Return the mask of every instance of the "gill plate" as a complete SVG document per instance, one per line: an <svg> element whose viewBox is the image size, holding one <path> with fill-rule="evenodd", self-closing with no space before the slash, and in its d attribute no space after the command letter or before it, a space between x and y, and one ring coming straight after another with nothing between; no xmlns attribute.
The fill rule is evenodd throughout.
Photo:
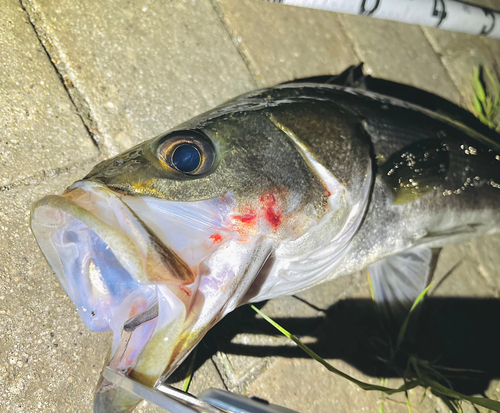
<svg viewBox="0 0 500 413"><path fill-rule="evenodd" d="M308 164L322 181L330 195L328 199L329 212L325 214L318 224L314 226L304 235L293 241L287 241L280 244L275 251L274 256L275 261L266 280L257 295L250 300L254 302L272 298L278 291L278 295L295 293L325 279L340 263L349 251L352 239L358 230L368 208L369 200L373 179L372 161L369 159L362 188L361 195L358 199L352 200L347 190L327 168L318 161L308 149L292 131L270 116L270 120L281 130L286 134Z"/></svg>

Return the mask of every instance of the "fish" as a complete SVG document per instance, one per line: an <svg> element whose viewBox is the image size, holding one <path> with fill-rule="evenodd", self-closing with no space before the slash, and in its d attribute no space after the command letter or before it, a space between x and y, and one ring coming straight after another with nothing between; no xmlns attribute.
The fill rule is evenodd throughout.
<svg viewBox="0 0 500 413"><path fill-rule="evenodd" d="M376 301L393 313L404 312L430 281L435 248L500 231L500 136L465 111L427 92L409 93L408 86L399 94L385 82L362 75L358 66L338 76L305 79L244 94L95 166L87 176L71 185L62 195L47 195L33 205L30 224L39 247L89 330L114 332L109 366L148 386L157 387L171 375L212 326L239 306L301 291L311 286L367 268ZM94 404L96 412L130 412L141 398L101 378Z"/></svg>

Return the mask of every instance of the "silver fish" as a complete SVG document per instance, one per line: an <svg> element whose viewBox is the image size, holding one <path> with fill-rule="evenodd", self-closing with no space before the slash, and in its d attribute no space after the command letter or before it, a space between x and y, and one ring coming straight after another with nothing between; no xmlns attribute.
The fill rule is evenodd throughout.
<svg viewBox="0 0 500 413"><path fill-rule="evenodd" d="M288 84L245 94L96 166L86 177L70 186L62 196L49 195L34 204L30 224L44 255L87 326L94 331L114 331L111 366L152 387L165 381L213 325L238 306L296 292L322 282L368 267L377 300L395 310L407 307L425 286L431 273L432 248L499 231L500 225L500 136L476 123L377 93L335 85L306 82ZM96 411L122 412L139 403L138 398L103 380L96 398Z"/></svg>

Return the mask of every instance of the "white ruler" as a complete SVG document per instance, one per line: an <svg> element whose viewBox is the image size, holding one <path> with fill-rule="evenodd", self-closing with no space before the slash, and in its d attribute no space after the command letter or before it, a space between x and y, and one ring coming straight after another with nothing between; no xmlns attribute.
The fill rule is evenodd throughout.
<svg viewBox="0 0 500 413"><path fill-rule="evenodd" d="M366 16L395 21L409 23L455 31L483 35L500 39L500 12L491 9L460 2L455 0L267 0L269 1L283 4Z"/></svg>

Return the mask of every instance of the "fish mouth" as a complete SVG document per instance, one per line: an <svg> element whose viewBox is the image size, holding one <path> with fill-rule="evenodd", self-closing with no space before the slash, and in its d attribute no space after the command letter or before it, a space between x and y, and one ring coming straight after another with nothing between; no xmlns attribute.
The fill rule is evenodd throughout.
<svg viewBox="0 0 500 413"><path fill-rule="evenodd" d="M239 304L274 247L260 235L248 235L243 239L233 228L229 217L235 201L229 196L203 201L185 203L119 193L98 182L90 181L77 181L61 196L48 195L34 204L31 215L31 228L44 255L88 328L95 331L113 330L114 334L112 353L110 364L150 386L161 383L170 375L211 327Z"/></svg>

